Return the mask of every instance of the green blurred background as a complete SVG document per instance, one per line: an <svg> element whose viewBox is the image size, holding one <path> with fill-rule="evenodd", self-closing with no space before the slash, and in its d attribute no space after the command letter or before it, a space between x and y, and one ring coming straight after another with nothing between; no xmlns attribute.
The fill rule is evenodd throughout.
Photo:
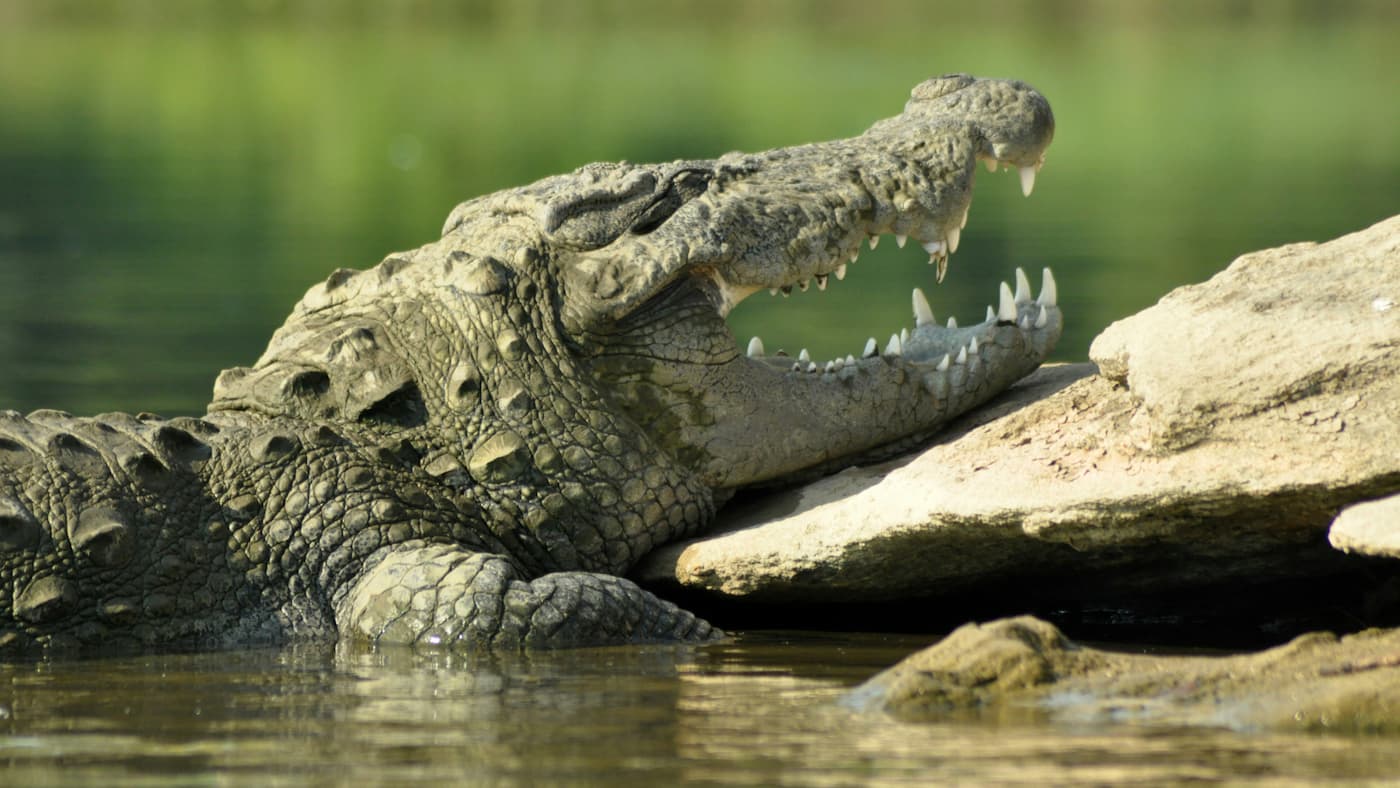
<svg viewBox="0 0 1400 788"><path fill-rule="evenodd" d="M851 135L900 109L910 87L928 76L954 71L1025 79L1051 98L1058 133L1032 199L1021 198L1014 176L980 174L970 221L944 284L935 288L920 250L884 244L826 292L746 301L729 319L741 342L760 332L769 348L809 346L819 358L858 351L867 335L885 336L910 321L909 288L925 285L939 314L975 321L1014 265L1056 268L1069 327L1057 357L1082 360L1091 338L1109 322L1147 306L1176 285L1203 279L1248 249L1342 235L1400 211L1400 2L1012 2L789 1L513 2L192 0L0 2L0 408L201 413L218 369L252 362L302 291L338 266L369 267L388 253L433 240L450 208L462 199L601 160L702 157Z"/></svg>

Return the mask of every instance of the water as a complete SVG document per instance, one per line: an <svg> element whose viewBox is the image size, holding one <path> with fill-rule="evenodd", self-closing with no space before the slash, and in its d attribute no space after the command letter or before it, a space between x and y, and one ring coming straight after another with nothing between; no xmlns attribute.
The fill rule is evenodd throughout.
<svg viewBox="0 0 1400 788"><path fill-rule="evenodd" d="M940 783L1097 784L1224 779L1270 782L1396 776L1393 740L1121 727L1046 728L1031 711L1012 719L976 719L912 725L847 710L835 702L846 689L923 642L908 636L771 633L744 634L731 643L695 648L592 649L494 659L393 651L374 653L311 648L98 659L0 667L0 760L6 785L258 785L353 784L788 785L926 785Z"/></svg>
<svg viewBox="0 0 1400 788"><path fill-rule="evenodd" d="M201 413L217 369L252 362L302 291L338 266L369 267L388 253L430 241L456 201L600 160L702 157L850 135L897 111L915 82L951 70L1025 78L1052 99L1058 134L1032 200L1022 200L1013 176L980 175L969 224L944 284L936 288L919 252L885 243L827 291L743 303L730 319L741 344L758 332L770 349L809 347L818 358L843 355L910 322L909 288L925 286L940 317L976 318L1015 265L1056 267L1068 325L1057 359L1082 360L1095 333L1181 284L1203 279L1246 250L1343 234L1400 211L1399 11L1389 2L835 2L477 3L120 2L0 2L0 408ZM0 782L7 785L306 784L397 782L821 785L1182 781L1221 778L1270 782L1395 776L1394 740L1150 729L1046 727L1035 715L914 725L849 712L833 702L847 688L936 637L745 633L735 642L703 648L586 650L499 660L300 648L0 665Z"/></svg>

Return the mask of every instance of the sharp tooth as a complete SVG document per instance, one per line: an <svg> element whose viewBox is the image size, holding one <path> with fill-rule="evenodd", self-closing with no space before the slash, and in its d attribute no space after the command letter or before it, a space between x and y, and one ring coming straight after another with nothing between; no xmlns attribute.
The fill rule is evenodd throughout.
<svg viewBox="0 0 1400 788"><path fill-rule="evenodd" d="M936 368L939 371L946 371L950 365L951 357L946 353L938 364Z"/></svg>
<svg viewBox="0 0 1400 788"><path fill-rule="evenodd" d="M933 257L944 253L947 248L945 243L941 240L924 243L922 245L925 250L931 257L930 263Z"/></svg>
<svg viewBox="0 0 1400 788"><path fill-rule="evenodd" d="M813 362L809 361L805 370L810 373L817 371L817 365Z"/></svg>
<svg viewBox="0 0 1400 788"><path fill-rule="evenodd" d="M828 276L824 274L819 274L814 277L817 286L819 290L823 291L826 289L828 281Z"/></svg>
<svg viewBox="0 0 1400 788"><path fill-rule="evenodd" d="M998 165L998 161L994 158L988 158L985 162L988 171L993 173L997 171Z"/></svg>
<svg viewBox="0 0 1400 788"><path fill-rule="evenodd" d="M769 288L768 292L769 292L770 296L775 296L779 293L777 288Z"/></svg>
<svg viewBox="0 0 1400 788"><path fill-rule="evenodd" d="M964 229L968 220L970 208L970 203L964 207L959 224L959 228Z"/></svg>
<svg viewBox="0 0 1400 788"><path fill-rule="evenodd" d="M1045 307L1041 306L1039 313L1033 327L1038 329L1045 328L1048 323L1048 314Z"/></svg>
<svg viewBox="0 0 1400 788"><path fill-rule="evenodd" d="M875 250L878 245L879 241L879 236L875 235L870 235L868 238L868 245L871 250Z"/></svg>
<svg viewBox="0 0 1400 788"><path fill-rule="evenodd" d="M935 319L934 314L928 301L923 291L919 288L914 288L912 292L912 298L914 314L916 322L916 327L921 327L925 325L933 323Z"/></svg>
<svg viewBox="0 0 1400 788"><path fill-rule="evenodd" d="M784 297L789 297L792 291L792 285L784 286L778 288Z"/></svg>
<svg viewBox="0 0 1400 788"><path fill-rule="evenodd" d="M899 356L902 352L902 343L898 334L892 334L888 343L884 351L884 356Z"/></svg>
<svg viewBox="0 0 1400 788"><path fill-rule="evenodd" d="M849 262L852 263L857 262L859 254L859 250L858 246L849 256Z"/></svg>
<svg viewBox="0 0 1400 788"><path fill-rule="evenodd" d="M878 350L878 342L872 337L867 340L862 353L862 358L869 358L876 355Z"/></svg>
<svg viewBox="0 0 1400 788"><path fill-rule="evenodd" d="M941 284L945 277L948 263L948 259L945 255L938 258L936 268L936 283Z"/></svg>
<svg viewBox="0 0 1400 788"><path fill-rule="evenodd" d="M799 289L803 292L807 292L810 286L810 280L804 280L798 283Z"/></svg>
<svg viewBox="0 0 1400 788"><path fill-rule="evenodd" d="M996 318L996 314L992 307L989 304L986 308L986 316L983 322L995 322Z"/></svg>
<svg viewBox="0 0 1400 788"><path fill-rule="evenodd" d="M848 353L844 360L846 365L853 365L856 363L853 355Z"/></svg>
<svg viewBox="0 0 1400 788"><path fill-rule="evenodd" d="M895 237L897 246L901 249L904 248L907 240L907 235L903 234L896 234Z"/></svg>
<svg viewBox="0 0 1400 788"><path fill-rule="evenodd" d="M1031 299L1031 288L1027 277L1023 269L1019 268L1015 268L1015 281L1016 285L1014 299L1017 304L1021 304L1028 303Z"/></svg>
<svg viewBox="0 0 1400 788"><path fill-rule="evenodd" d="M803 348L800 352L798 357L799 361L804 362L810 362L811 360L810 354L806 348Z"/></svg>
<svg viewBox="0 0 1400 788"><path fill-rule="evenodd" d="M973 337L968 347L969 352L975 355L979 353L979 345L976 337Z"/></svg>
<svg viewBox="0 0 1400 788"><path fill-rule="evenodd" d="M1036 175L1036 168L1033 166L1024 166L1019 169L1022 192L1024 196L1029 197L1033 191Z"/></svg>
<svg viewBox="0 0 1400 788"><path fill-rule="evenodd" d="M1020 327L1024 330L1029 331L1032 326L1031 316L1027 315L1021 318L1019 322Z"/></svg>
<svg viewBox="0 0 1400 788"><path fill-rule="evenodd" d="M959 364L965 364L967 360L967 349L964 345L960 350L956 358L955 359L954 363Z"/></svg>
<svg viewBox="0 0 1400 788"><path fill-rule="evenodd" d="M747 356L751 358L755 358L763 356L765 352L763 344L759 336L754 336L750 341L747 348Z"/></svg>
<svg viewBox="0 0 1400 788"><path fill-rule="evenodd" d="M1011 289L1007 283L1001 282L999 292L1000 298L997 316L999 321L1015 323L1017 317L1017 310Z"/></svg>
<svg viewBox="0 0 1400 788"><path fill-rule="evenodd" d="M800 372L802 368L799 363L794 363L791 368L793 372Z"/></svg>
<svg viewBox="0 0 1400 788"><path fill-rule="evenodd" d="M835 271L835 275L838 280L844 280L847 270L847 265L842 263Z"/></svg>
<svg viewBox="0 0 1400 788"><path fill-rule="evenodd" d="M1043 270L1042 291L1036 302L1042 305L1049 306L1054 306L1057 302L1057 285L1050 268L1046 267Z"/></svg>
<svg viewBox="0 0 1400 788"><path fill-rule="evenodd" d="M961 225L960 227L950 229L947 234L946 243L949 253L956 253L960 242Z"/></svg>
<svg viewBox="0 0 1400 788"><path fill-rule="evenodd" d="M946 326L950 329L958 329L958 324L955 317L949 316Z"/></svg>
<svg viewBox="0 0 1400 788"><path fill-rule="evenodd" d="M824 372L828 373L833 372L836 367L834 361L828 361L824 368Z"/></svg>
<svg viewBox="0 0 1400 788"><path fill-rule="evenodd" d="M900 333L901 343L906 345L909 341L910 337L910 333L907 328L903 328Z"/></svg>

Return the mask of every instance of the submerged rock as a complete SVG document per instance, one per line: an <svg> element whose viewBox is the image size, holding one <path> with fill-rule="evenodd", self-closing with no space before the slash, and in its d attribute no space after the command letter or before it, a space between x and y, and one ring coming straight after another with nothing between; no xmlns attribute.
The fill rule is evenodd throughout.
<svg viewBox="0 0 1400 788"><path fill-rule="evenodd" d="M849 692L843 703L859 709L886 712L905 719L932 720L976 716L986 719L1098 724L1123 723L1225 727L1235 729L1278 729L1400 733L1400 630L1370 630L1340 639L1329 633L1312 633L1260 653L1230 656L1172 656L1120 653L1087 647L1069 640L1054 625L1028 616L962 626L940 642L913 655Z"/></svg>
<svg viewBox="0 0 1400 788"><path fill-rule="evenodd" d="M980 593L1015 583L1023 597L1079 599L1089 590L1101 597L1281 578L1317 577L1350 570L1353 561L1327 544L1327 529L1343 506L1400 491L1400 275L1400 216L1325 244L1297 244L1245 255L1207 282L1177 289L1148 310L1110 326L1092 345L1098 375L1087 364L1046 368L982 410L964 417L923 453L874 467L852 469L803 487L749 500L722 513L718 533L655 551L635 574L645 583L690 591L692 599L742 603L815 604L925 599L953 592Z"/></svg>

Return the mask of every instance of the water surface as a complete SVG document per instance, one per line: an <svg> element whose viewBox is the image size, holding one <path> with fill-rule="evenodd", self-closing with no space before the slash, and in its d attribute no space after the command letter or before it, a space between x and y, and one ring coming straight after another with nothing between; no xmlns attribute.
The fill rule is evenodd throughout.
<svg viewBox="0 0 1400 788"><path fill-rule="evenodd" d="M0 666L0 760L6 785L374 784L843 785L1157 783L1230 778L1266 782L1397 776L1393 739L1117 727L1046 728L1031 709L1007 718L910 724L848 710L835 702L846 689L924 642L907 636L769 632L742 635L731 643L699 648L641 647L569 651L494 659L392 650L377 653L314 648L118 658Z"/></svg>

